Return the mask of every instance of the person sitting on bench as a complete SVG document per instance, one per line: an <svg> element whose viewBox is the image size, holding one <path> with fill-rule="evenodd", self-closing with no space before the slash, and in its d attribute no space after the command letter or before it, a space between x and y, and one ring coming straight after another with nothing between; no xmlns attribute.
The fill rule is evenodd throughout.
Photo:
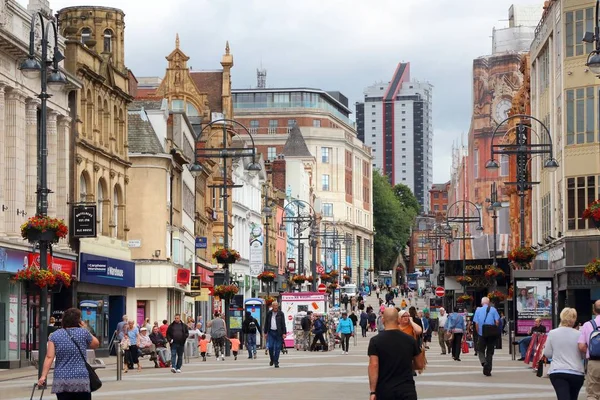
<svg viewBox="0 0 600 400"><path fill-rule="evenodd" d="M148 334L146 326L140 329L140 340L139 349L143 355L150 355L150 361L154 361L155 368L159 368L159 365L157 361L156 346L152 342Z"/></svg>
<svg viewBox="0 0 600 400"><path fill-rule="evenodd" d="M521 358L517 361L524 361L526 356L527 351L531 341L533 333L545 334L547 330L545 326L541 324L542 320L541 318L536 318L533 327L529 331L528 336L524 338L519 341L519 347Z"/></svg>
<svg viewBox="0 0 600 400"><path fill-rule="evenodd" d="M154 345L158 356L159 356L161 361L166 365L169 366L171 361L170 356L166 347L167 342L165 337L161 334L159 326L154 326L152 332L149 336L150 339Z"/></svg>

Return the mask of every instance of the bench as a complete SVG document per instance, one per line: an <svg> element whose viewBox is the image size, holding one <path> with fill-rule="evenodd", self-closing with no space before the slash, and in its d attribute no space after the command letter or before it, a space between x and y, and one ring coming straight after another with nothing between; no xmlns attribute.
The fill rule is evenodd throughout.
<svg viewBox="0 0 600 400"><path fill-rule="evenodd" d="M101 369L106 368L104 361L96 358L94 349L87 349L86 351L87 361L93 369ZM31 352L31 356L30 360L31 364L37 368L39 364L39 350L34 350ZM54 369L55 365L54 360L51 366L51 369Z"/></svg>

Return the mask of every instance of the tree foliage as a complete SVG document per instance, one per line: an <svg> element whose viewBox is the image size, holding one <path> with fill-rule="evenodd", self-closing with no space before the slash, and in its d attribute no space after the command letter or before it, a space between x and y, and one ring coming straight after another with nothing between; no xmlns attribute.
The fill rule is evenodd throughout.
<svg viewBox="0 0 600 400"><path fill-rule="evenodd" d="M386 177L381 175L378 171L373 171L373 220L376 233L374 241L374 250L375 266L377 270L389 270L402 250L403 250L410 237L410 228L419 209L414 210L414 204L408 207L402 203ZM410 195L415 201L418 207L418 203L412 194L409 188L405 187Z"/></svg>
<svg viewBox="0 0 600 400"><path fill-rule="evenodd" d="M421 207L417 199L409 187L406 185L399 183L394 186L393 190L396 196L404 207L410 210L414 210L415 215L419 214L421 210Z"/></svg>

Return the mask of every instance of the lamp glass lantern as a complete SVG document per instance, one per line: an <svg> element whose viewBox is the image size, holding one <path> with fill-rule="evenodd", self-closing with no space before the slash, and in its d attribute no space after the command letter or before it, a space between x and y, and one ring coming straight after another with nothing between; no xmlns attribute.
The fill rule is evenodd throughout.
<svg viewBox="0 0 600 400"><path fill-rule="evenodd" d="M600 75L600 51L596 50L589 54L586 64L586 65L592 73L596 75Z"/></svg>
<svg viewBox="0 0 600 400"><path fill-rule="evenodd" d="M496 170L500 168L500 166L498 162L494 159L491 159L486 162L485 168L489 170Z"/></svg>
<svg viewBox="0 0 600 400"><path fill-rule="evenodd" d="M291 272L291 274L295 273L296 269L296 264L295 260L291 259L289 259L287 263L287 268L290 274Z"/></svg>
<svg viewBox="0 0 600 400"><path fill-rule="evenodd" d="M35 79L39 77L41 73L41 69L42 67L39 61L35 57L30 56L22 61L19 67L24 76L30 79Z"/></svg>

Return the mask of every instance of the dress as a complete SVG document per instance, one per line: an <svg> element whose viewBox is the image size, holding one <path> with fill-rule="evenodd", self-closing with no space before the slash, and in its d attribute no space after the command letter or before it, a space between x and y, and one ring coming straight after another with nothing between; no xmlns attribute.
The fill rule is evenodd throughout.
<svg viewBox="0 0 600 400"><path fill-rule="evenodd" d="M65 329L60 329L53 333L49 340L54 343L55 349L55 363L54 376L52 384L52 393L75 392L90 392L89 375L82 357L79 351L67 333ZM85 356L86 356L86 350L93 339L91 334L85 328L66 328Z"/></svg>

